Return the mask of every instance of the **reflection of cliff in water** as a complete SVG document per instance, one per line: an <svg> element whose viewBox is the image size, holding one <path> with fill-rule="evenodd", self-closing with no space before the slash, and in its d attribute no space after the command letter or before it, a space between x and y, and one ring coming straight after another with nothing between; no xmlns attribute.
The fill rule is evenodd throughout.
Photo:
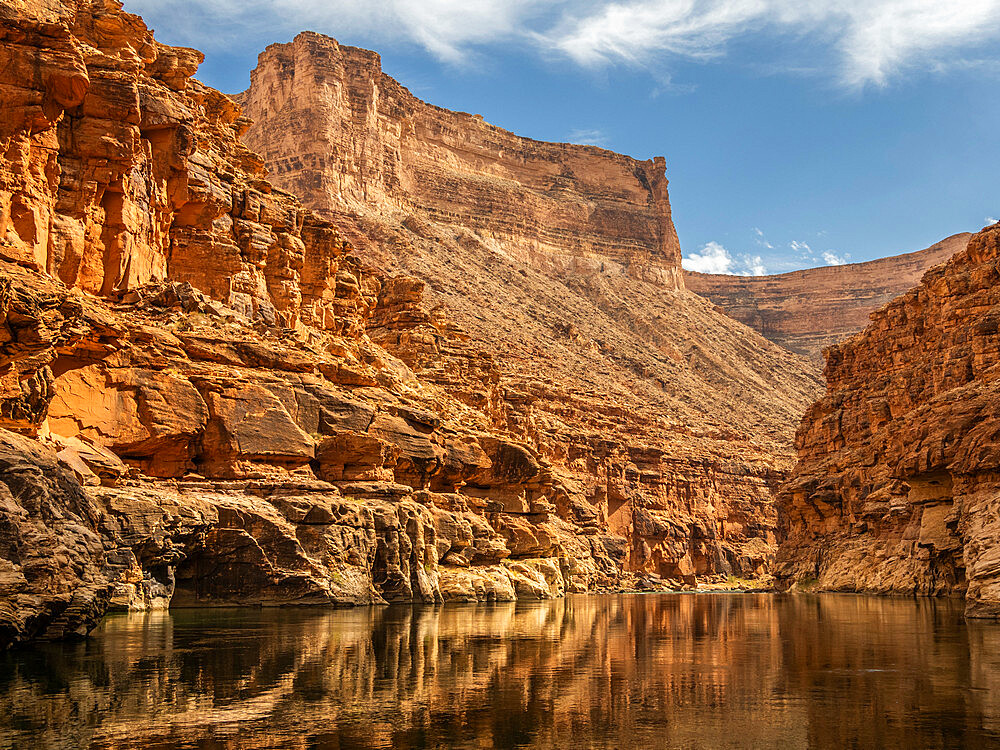
<svg viewBox="0 0 1000 750"><path fill-rule="evenodd" d="M329 611L192 611L111 617L87 643L46 646L0 657L0 746L91 747L235 747L366 748L566 746L569 737L578 747L978 747L1000 739L1000 629L982 623L967 628L951 603L836 596L670 595L666 596L578 597L534 603Z"/></svg>

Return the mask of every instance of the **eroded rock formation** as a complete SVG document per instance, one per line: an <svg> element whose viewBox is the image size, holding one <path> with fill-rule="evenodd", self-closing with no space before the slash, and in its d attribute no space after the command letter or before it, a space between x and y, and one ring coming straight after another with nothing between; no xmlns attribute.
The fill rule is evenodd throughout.
<svg viewBox="0 0 1000 750"><path fill-rule="evenodd" d="M343 93L362 119L338 144L352 147L337 208L320 217L265 180L263 160L238 141L250 124L234 101L191 78L201 58L198 52L164 46L114 0L39 0L0 7L0 90L4 95L0 155L0 644L86 633L109 607L148 609L187 604L353 604L390 601L502 600L635 585L692 584L699 574L761 574L774 554L773 492L790 464L791 423L814 392L806 361L766 342L683 288L661 161L639 162L603 151L522 140L472 119L420 105L435 118L376 111L410 95L364 97L374 74L370 52ZM416 160L403 170L386 157L396 143ZM307 34L295 44L338 50L337 43Z"/></svg>
<svg viewBox="0 0 1000 750"><path fill-rule="evenodd" d="M339 226L365 259L426 283L430 321L439 304L470 343L461 352L387 330L376 339L407 362L416 372L487 415L494 427L511 432L551 462L573 499L565 511L582 522L589 518L625 537L629 568L674 577L729 570L763 570L774 529L769 500L787 465L789 425L816 391L809 363L753 335L683 287L662 159L641 162L594 147L540 143L497 128L472 115L450 112L420 101L381 70L378 55L305 32L288 45L273 45L261 54L250 88L239 98L253 122L243 140L264 155L273 180ZM468 357L471 348L488 353L494 366L485 387L469 387L477 365Z"/></svg>
<svg viewBox="0 0 1000 750"><path fill-rule="evenodd" d="M751 327L773 342L822 363L822 350L862 330L868 323L870 313L918 284L923 274L930 268L947 260L966 247L971 234L961 232L920 251L865 262L815 268L787 273L754 277L684 272L686 286L719 306L725 313Z"/></svg>
<svg viewBox="0 0 1000 750"><path fill-rule="evenodd" d="M799 463L779 503L783 536L776 572L787 582L806 581L826 589L928 594L965 594L970 616L1000 616L1000 479L1000 226L991 226L972 237L967 248L947 263L927 271L920 285L877 311L865 331L828 351L826 371L828 394L807 411L797 434Z"/></svg>
<svg viewBox="0 0 1000 750"><path fill-rule="evenodd" d="M250 87L239 99L254 123L245 135L246 142L264 157L275 184L292 188L309 207L328 213L344 210L380 216L404 224L403 241L446 229L453 239L481 243L499 256L551 271L608 272L611 267L658 281L668 288L681 287L680 246L671 218L664 158L640 161L599 148L532 141L486 123L481 116L449 111L418 100L382 70L378 53L342 45L320 34L303 32L291 44L270 46L261 56Z"/></svg>

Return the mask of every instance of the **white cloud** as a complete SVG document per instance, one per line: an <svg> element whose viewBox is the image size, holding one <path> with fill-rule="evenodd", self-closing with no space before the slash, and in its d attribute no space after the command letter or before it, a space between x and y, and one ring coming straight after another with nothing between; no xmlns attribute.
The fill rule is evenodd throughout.
<svg viewBox="0 0 1000 750"><path fill-rule="evenodd" d="M759 31L789 36L811 35L834 48L839 59L837 77L844 86L855 88L866 84L885 85L892 75L915 64L939 71L956 47L982 44L1000 36L1000 0L964 0L960 3L927 0L629 0L602 4L585 15L565 21L554 38L554 44L583 65L599 65L616 62L644 64L662 55L701 59L723 56L727 41Z"/></svg>
<svg viewBox="0 0 1000 750"><path fill-rule="evenodd" d="M792 240L789 244L789 247L800 257L804 260L815 262L820 260L809 244L803 241Z"/></svg>
<svg viewBox="0 0 1000 750"><path fill-rule="evenodd" d="M990 225L998 223L999 219L992 217L986 217L986 221L987 225Z"/></svg>
<svg viewBox="0 0 1000 750"><path fill-rule="evenodd" d="M823 259L827 265L843 265L848 263L847 256L841 256L829 251L825 251L821 254Z"/></svg>
<svg viewBox="0 0 1000 750"><path fill-rule="evenodd" d="M273 41L275 37L309 29L332 35L360 35L375 41L403 40L416 43L441 60L452 63L462 63L471 47L496 43L511 36L525 33L533 15L545 6L542 0L214 0L208 3L197 0L125 0L125 10L142 15L152 27L162 26L161 31L169 31L170 38L184 37L184 43L215 49L247 44L249 36Z"/></svg>
<svg viewBox="0 0 1000 750"><path fill-rule="evenodd" d="M733 274L734 259L724 247L716 242L712 241L704 245L700 253L693 253L688 257L682 258L682 266L685 270L713 274Z"/></svg>
<svg viewBox="0 0 1000 750"><path fill-rule="evenodd" d="M755 239L756 244L767 249L773 249L774 246L767 240L762 230L757 227L753 227L753 231L756 236Z"/></svg>
<svg viewBox="0 0 1000 750"><path fill-rule="evenodd" d="M767 274L766 269L760 256L741 255L738 263L724 246L714 241L710 241L704 245L699 253L694 253L682 258L682 266L685 270L711 274L740 275L749 275L758 276Z"/></svg>
<svg viewBox="0 0 1000 750"><path fill-rule="evenodd" d="M767 275L767 270L760 255L755 256L743 255L741 258L744 264L744 269L743 273L746 275L759 276Z"/></svg>
<svg viewBox="0 0 1000 750"><path fill-rule="evenodd" d="M600 129L573 129L567 136L567 142L582 145L592 145L602 147L607 147L609 140L608 136Z"/></svg>
<svg viewBox="0 0 1000 750"><path fill-rule="evenodd" d="M173 41L213 49L271 41L306 28L329 34L359 37L372 43L399 40L413 42L445 62L461 63L476 49L517 42L538 47L540 52L557 51L588 67L617 63L644 65L676 58L706 60L724 56L729 41L759 33L791 39L808 38L797 59L779 61L778 70L824 70L831 67L824 54L833 52L835 76L843 86L885 85L896 75L914 66L933 71L995 61L996 54L988 45L1000 38L1000 0L691 0L345 0L126 0L126 9L144 15L153 27L162 26ZM978 48L989 60L959 53Z"/></svg>

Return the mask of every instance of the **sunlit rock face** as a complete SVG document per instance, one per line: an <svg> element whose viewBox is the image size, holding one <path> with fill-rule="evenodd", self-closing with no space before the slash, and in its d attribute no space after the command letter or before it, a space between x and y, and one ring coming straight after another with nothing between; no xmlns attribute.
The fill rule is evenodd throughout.
<svg viewBox="0 0 1000 750"><path fill-rule="evenodd" d="M525 442L547 460L566 493L555 505L577 519L626 539L616 550L630 570L685 579L711 572L763 572L773 549L773 492L789 466L791 426L818 389L810 364L745 329L682 287L679 250L670 214L663 160L641 161L592 147L537 142L498 128L473 115L448 111L421 101L381 71L378 55L305 32L288 44L270 46L261 54L249 89L238 98L253 123L242 138L265 158L272 180L336 224L367 260L425 282L428 304L447 311L448 324L470 343L465 350L437 347L389 328L376 339L414 369ZM488 355L491 368L485 389L470 358L471 349Z"/></svg>
<svg viewBox="0 0 1000 750"><path fill-rule="evenodd" d="M881 592L965 595L969 616L1000 615L1000 529L998 525L1000 437L1000 393L997 375L1000 359L1000 227L992 226L973 236L966 249L926 274L919 286L877 311L865 331L828 351L826 370L828 393L808 410L797 433L799 463L779 502L783 538L778 559L777 573L788 582L816 579L822 588Z"/></svg>
<svg viewBox="0 0 1000 750"><path fill-rule="evenodd" d="M732 317L755 329L771 341L821 363L823 349L844 340L863 329L868 324L870 313L918 284L923 274L932 267L948 260L967 246L971 233L959 233L920 251L867 262L823 267L766 276L737 276L685 272L686 287L707 298Z"/></svg>
<svg viewBox="0 0 1000 750"><path fill-rule="evenodd" d="M0 644L85 634L109 608L140 610L186 605L360 604L389 601L510 600L631 586L691 585L699 574L763 573L774 551L773 492L790 463L791 423L815 389L801 360L767 343L683 289L662 161L641 162L598 149L536 143L419 103L382 79L371 89L377 58L359 52L350 86L316 100L364 116L353 131L333 131L359 164L336 194L345 206L319 215L264 179L265 161L239 141L249 125L236 102L192 79L201 54L158 43L140 19L110 0L31 0L0 9L0 374L0 443L6 467L0 477ZM390 88L410 113L384 114ZM299 43L337 51L336 43L306 34ZM383 166L367 161L376 147L386 155Z"/></svg>
<svg viewBox="0 0 1000 750"><path fill-rule="evenodd" d="M486 123L481 116L454 112L424 103L382 71L380 57L374 52L344 45L320 34L303 32L292 43L272 45L262 53L250 87L239 99L253 122L244 140L265 158L275 183L294 190L310 207L323 211L373 211L409 223L417 235L423 222L468 232L495 252L545 270L594 272L607 265L655 280L669 288L683 287L679 243L671 217L664 158L641 161L600 148L530 140Z"/></svg>

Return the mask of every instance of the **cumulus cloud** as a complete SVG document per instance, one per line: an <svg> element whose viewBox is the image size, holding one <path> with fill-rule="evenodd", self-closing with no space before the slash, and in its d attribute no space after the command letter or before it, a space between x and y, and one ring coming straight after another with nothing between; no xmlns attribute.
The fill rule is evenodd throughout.
<svg viewBox="0 0 1000 750"><path fill-rule="evenodd" d="M694 253L682 258L682 266L685 270L703 273L718 274L730 274L734 273L732 269L734 260L724 246L713 241L704 245L700 253Z"/></svg>
<svg viewBox="0 0 1000 750"><path fill-rule="evenodd" d="M765 275L767 270L760 256L741 255L738 262L725 247L715 241L710 241L703 246L700 252L682 258L682 266L685 270L711 274L740 275Z"/></svg>
<svg viewBox="0 0 1000 750"><path fill-rule="evenodd" d="M757 255L758 256L743 255L742 258L744 265L744 271L745 275L762 276L767 274L767 270L762 260L761 256Z"/></svg>
<svg viewBox="0 0 1000 750"><path fill-rule="evenodd" d="M326 33L357 36L373 43L399 39L418 44L443 61L461 64L476 50L516 41L546 52L556 51L587 67L619 63L643 65L670 59L709 60L723 56L730 41L760 33L792 39L810 38L802 59L787 61L787 70L828 67L826 61L817 67L816 59L823 49L833 53L835 75L843 86L886 85L895 74L915 66L937 71L983 61L956 52L984 47L1000 37L1000 0L962 0L959 4L939 0L319 0L126 0L126 9L142 14L155 26L162 24L176 41L214 49L256 38L265 40L307 28Z"/></svg>
<svg viewBox="0 0 1000 750"><path fill-rule="evenodd" d="M843 265L848 263L847 256L838 255L830 251L824 251L822 254L822 258L827 265Z"/></svg>

